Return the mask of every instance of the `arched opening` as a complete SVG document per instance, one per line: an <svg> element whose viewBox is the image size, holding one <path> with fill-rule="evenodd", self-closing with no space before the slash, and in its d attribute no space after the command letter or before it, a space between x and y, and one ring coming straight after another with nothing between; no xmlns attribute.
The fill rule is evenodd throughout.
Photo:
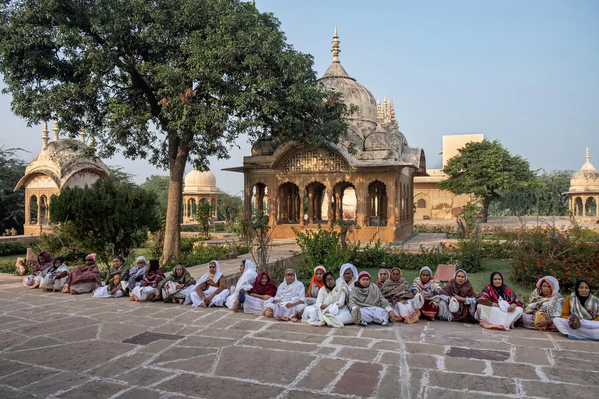
<svg viewBox="0 0 599 399"><path fill-rule="evenodd" d="M585 216L594 216L596 215L597 207L597 203L595 198L594 197L590 197L586 199L585 204Z"/></svg>
<svg viewBox="0 0 599 399"><path fill-rule="evenodd" d="M253 210L268 211L268 201L267 203L268 195L268 189L266 184L260 182L255 184L252 188L252 196L251 201Z"/></svg>
<svg viewBox="0 0 599 399"><path fill-rule="evenodd" d="M377 180L370 183L368 187L368 199L369 201L368 206L369 226L387 226L387 207L388 199L386 191L386 185L382 182Z"/></svg>
<svg viewBox="0 0 599 399"><path fill-rule="evenodd" d="M326 219L328 208L323 206L328 201L323 201L326 197L326 187L323 183L315 181L306 186L304 198L305 198L304 210L308 224L321 223Z"/></svg>
<svg viewBox="0 0 599 399"><path fill-rule="evenodd" d="M194 219L196 211L197 206L196 202L194 198L190 198L187 203L187 217L191 219Z"/></svg>
<svg viewBox="0 0 599 399"><path fill-rule="evenodd" d="M38 224L38 201L37 196L33 195L30 197L29 206L29 224Z"/></svg>
<svg viewBox="0 0 599 399"><path fill-rule="evenodd" d="M39 216L40 223L38 224L48 224L48 210L47 197L43 194L40 198L40 208Z"/></svg>
<svg viewBox="0 0 599 399"><path fill-rule="evenodd" d="M580 197L576 197L574 203L574 215L577 216L582 216L583 206L582 198Z"/></svg>
<svg viewBox="0 0 599 399"><path fill-rule="evenodd" d="M355 192L355 186L349 182L344 181L336 184L333 189L332 201L332 221L355 219L356 215L356 210L357 200Z"/></svg>
<svg viewBox="0 0 599 399"><path fill-rule="evenodd" d="M278 217L278 224L288 224L299 223L300 219L300 200L299 189L297 185L291 182L287 182L280 185L279 188Z"/></svg>
<svg viewBox="0 0 599 399"><path fill-rule="evenodd" d="M419 199L417 202L417 208L426 208L426 201L423 199Z"/></svg>
<svg viewBox="0 0 599 399"><path fill-rule="evenodd" d="M217 219L218 214L217 213L217 202L215 198L212 198L210 202L211 202L212 212L212 218Z"/></svg>

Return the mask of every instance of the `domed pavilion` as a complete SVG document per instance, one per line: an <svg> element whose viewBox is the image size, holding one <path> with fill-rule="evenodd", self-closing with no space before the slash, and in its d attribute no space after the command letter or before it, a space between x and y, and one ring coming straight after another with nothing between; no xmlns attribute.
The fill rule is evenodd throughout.
<svg viewBox="0 0 599 399"><path fill-rule="evenodd" d="M25 186L25 220L24 231L25 235L39 234L43 231L50 231L49 218L50 218L49 207L52 201L67 187L76 187L83 188L91 185L100 178L106 178L109 174L109 170L101 160L88 156L89 148L85 143L86 137L82 131L80 141L69 138L63 139L59 138L60 133L56 122L54 122L54 140L49 142L47 123L44 123L42 134L43 147L39 155L27 166L25 174L16 185L15 191Z"/></svg>
<svg viewBox="0 0 599 399"><path fill-rule="evenodd" d="M569 194L569 209L574 216L584 218L591 222L595 222L599 221L599 211L597 205L599 202L599 173L590 162L590 157L588 147L586 153L586 162L578 172L572 176Z"/></svg>
<svg viewBox="0 0 599 399"><path fill-rule="evenodd" d="M243 166L226 170L244 173L244 212L247 218L256 209L268 212L271 225L275 228L273 238L295 238L292 226L298 230L315 229L318 225L331 226L338 220L355 218L361 227L350 238L354 240L368 241L372 238L390 242L406 237L413 232L413 176L426 174L425 154L422 149L409 147L405 136L399 131L392 100L377 101L370 91L347 73L339 60L339 39L336 27L332 44L333 62L319 81L325 88L341 93L343 101L348 105L353 104L359 108L358 112L348 118L349 126L347 138L335 146L336 151L332 154L321 148L310 148L296 142L281 144L267 140L260 140L253 146L251 156L244 157ZM347 149L352 142L357 150L357 154L350 154ZM355 204L355 210L345 209L349 204ZM343 198L346 194L356 199Z"/></svg>
<svg viewBox="0 0 599 399"><path fill-rule="evenodd" d="M185 176L183 194L183 223L191 223L195 222L195 216L197 205L201 202L208 201L213 208L212 218L216 220L217 214L217 199L218 191L216 185L216 177L209 171L199 171L195 168Z"/></svg>

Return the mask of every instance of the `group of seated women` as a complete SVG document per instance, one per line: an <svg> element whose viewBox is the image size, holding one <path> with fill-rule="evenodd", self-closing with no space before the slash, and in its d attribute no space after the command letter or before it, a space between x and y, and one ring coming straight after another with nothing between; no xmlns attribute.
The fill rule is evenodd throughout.
<svg viewBox="0 0 599 399"><path fill-rule="evenodd" d="M24 285L29 288L42 288L76 294L93 292L94 298L112 298L126 296L135 301L160 301L190 304L194 307L227 307L232 310L287 321L296 321L315 326L342 327L350 323L365 326L372 322L385 326L390 322L417 323L420 319L480 323L481 327L508 331L520 322L523 327L545 331L558 331L574 339L588 339L599 340L599 299L592 294L590 284L584 280L576 281L573 293L564 299L559 292L559 282L552 276L541 277L525 308L512 289L505 284L501 273L493 272L490 277L490 283L477 295L464 270L457 270L452 279L443 286L434 278L431 268L423 267L411 286L398 268L380 269L377 282L373 283L368 272L358 272L354 265L348 263L341 266L338 279L323 266L316 267L307 289L292 269L285 270L283 282L278 286L266 271L258 272L253 262L249 260L242 261L240 267L241 275L236 286L228 287L217 260L210 262L208 271L197 282L182 264L178 264L170 275L165 276L155 258L148 262L144 257L137 258L136 265L130 268L122 258L115 257L103 286L93 253L87 256L84 265L69 270L61 258L53 258L42 250L32 274L24 279Z"/></svg>

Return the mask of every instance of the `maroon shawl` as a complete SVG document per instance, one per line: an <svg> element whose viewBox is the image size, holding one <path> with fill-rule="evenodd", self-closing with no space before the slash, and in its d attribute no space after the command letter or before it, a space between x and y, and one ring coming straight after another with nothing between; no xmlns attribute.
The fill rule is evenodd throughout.
<svg viewBox="0 0 599 399"><path fill-rule="evenodd" d="M466 298L476 297L477 295L473 288L472 284L467 280L460 286L454 278L447 283L443 288L440 295L444 295L449 297L453 297L455 295Z"/></svg>
<svg viewBox="0 0 599 399"><path fill-rule="evenodd" d="M70 272L67 281L67 285L70 287L77 284L91 283L95 282L99 286L101 285L101 281L100 274L97 264L88 265L84 265L74 268Z"/></svg>
<svg viewBox="0 0 599 399"><path fill-rule="evenodd" d="M248 292L249 294L266 295L273 297L277 294L277 286L275 281L270 278L267 272L263 271L259 273L254 282L251 289ZM267 275L268 279L267 283L263 286L260 282L263 275Z"/></svg>
<svg viewBox="0 0 599 399"><path fill-rule="evenodd" d="M38 259L40 255L41 256L43 256L45 261L44 263L40 264L38 260L38 262L35 266L33 273L34 274L45 270L53 265L53 260L52 258L46 251L42 250L38 255Z"/></svg>

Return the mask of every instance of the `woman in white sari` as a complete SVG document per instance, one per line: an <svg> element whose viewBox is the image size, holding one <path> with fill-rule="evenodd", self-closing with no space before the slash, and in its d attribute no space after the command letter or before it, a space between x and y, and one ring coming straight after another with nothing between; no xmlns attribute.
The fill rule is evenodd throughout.
<svg viewBox="0 0 599 399"><path fill-rule="evenodd" d="M201 307L223 306L229 294L229 290L226 288L224 275L221 273L218 261L214 260L209 263L209 272L203 275L194 286L190 293L186 298L184 304L192 303L192 307Z"/></svg>
<svg viewBox="0 0 599 399"><path fill-rule="evenodd" d="M45 289L55 291L61 291L68 278L69 271L68 267L64 262L63 258L59 257L55 257L53 261L53 266L48 269L47 270L46 274L42 279L40 283L40 289Z"/></svg>
<svg viewBox="0 0 599 399"><path fill-rule="evenodd" d="M349 298L349 290L346 283L337 284L332 273L328 272L323 275L324 286L319 291L315 304L305 308L302 317L302 323L317 326L321 326L326 324L332 327L342 327L346 324L352 323L352 316L347 306L347 302Z"/></svg>
<svg viewBox="0 0 599 399"><path fill-rule="evenodd" d="M239 279L236 286L232 286L230 289L231 294L230 294L225 303L226 307L234 311L238 311L240 307L239 300L239 294L242 290L247 291L251 289L255 280L257 276L256 265L250 260L242 260L240 267L240 270L242 274Z"/></svg>
<svg viewBox="0 0 599 399"><path fill-rule="evenodd" d="M341 266L340 271L340 277L336 280L336 284L346 283L348 287L350 292L351 292L355 282L356 282L358 277L358 273L356 268L353 264L347 263Z"/></svg>
<svg viewBox="0 0 599 399"><path fill-rule="evenodd" d="M282 284L278 287L277 292L273 302L268 304L266 308L265 316L269 317L273 317L278 320L297 322L301 316L306 306L305 293L305 287L297 278L295 271L292 269L285 270L285 279Z"/></svg>

